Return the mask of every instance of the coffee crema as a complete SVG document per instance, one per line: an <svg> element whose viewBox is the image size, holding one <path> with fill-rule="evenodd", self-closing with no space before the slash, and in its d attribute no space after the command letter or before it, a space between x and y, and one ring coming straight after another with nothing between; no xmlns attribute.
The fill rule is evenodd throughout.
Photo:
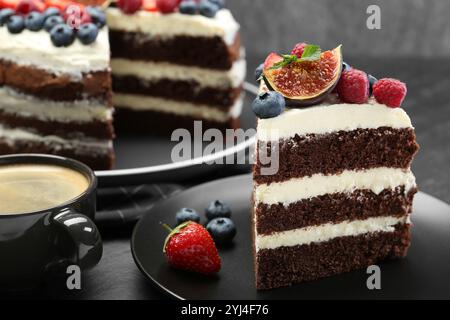
<svg viewBox="0 0 450 320"><path fill-rule="evenodd" d="M15 165L0 165L0 215L6 215L27 213L39 211L55 207L75 198L88 189L89 185L89 179L79 172L62 166L39 164L17 164Z"/></svg>

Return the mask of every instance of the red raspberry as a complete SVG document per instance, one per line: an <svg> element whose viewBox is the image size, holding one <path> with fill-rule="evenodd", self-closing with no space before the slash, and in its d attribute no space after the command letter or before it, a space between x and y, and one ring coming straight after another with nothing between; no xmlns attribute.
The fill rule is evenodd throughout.
<svg viewBox="0 0 450 320"><path fill-rule="evenodd" d="M305 47L307 46L307 44L303 42L299 43L297 43L293 49L292 48L291 55L295 55L299 58L301 58L302 55Z"/></svg>
<svg viewBox="0 0 450 320"><path fill-rule="evenodd" d="M142 0L118 0L117 4L120 9L126 14L132 14L136 12L140 9L142 8L143 2Z"/></svg>
<svg viewBox="0 0 450 320"><path fill-rule="evenodd" d="M156 5L159 11L162 13L166 14L174 12L179 6L181 0L156 0Z"/></svg>
<svg viewBox="0 0 450 320"><path fill-rule="evenodd" d="M45 8L45 4L39 0L22 0L17 3L16 10L15 8L16 13L26 15L31 12L33 11L42 12Z"/></svg>
<svg viewBox="0 0 450 320"><path fill-rule="evenodd" d="M360 70L354 69L350 69L342 72L340 79L337 85L337 92L340 98L343 102L361 104L367 102L369 95L369 82L366 73Z"/></svg>
<svg viewBox="0 0 450 320"><path fill-rule="evenodd" d="M387 105L388 107L395 108L400 107L406 95L407 91L406 84L396 79L390 78L384 78L377 81L373 86L373 94L377 102L383 104Z"/></svg>
<svg viewBox="0 0 450 320"><path fill-rule="evenodd" d="M79 29L81 25L91 22L91 17L84 6L79 4L71 4L67 5L63 12L63 18L70 27L74 29Z"/></svg>

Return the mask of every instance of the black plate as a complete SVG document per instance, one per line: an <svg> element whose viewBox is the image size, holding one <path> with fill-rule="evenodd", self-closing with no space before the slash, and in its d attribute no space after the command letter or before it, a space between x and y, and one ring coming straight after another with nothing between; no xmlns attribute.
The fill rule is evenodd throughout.
<svg viewBox="0 0 450 320"><path fill-rule="evenodd" d="M412 218L414 224L413 235L413 242L408 255L405 259L395 260L380 263L381 273L381 290L368 290L366 286L367 275L364 269L332 277L283 288L260 292L255 290L251 248L250 225L250 198L252 187L251 176L243 175L207 183L185 191L153 207L149 213L140 220L135 229L132 238L132 250L135 261L142 272L158 287L174 297L181 299L302 299L325 298L383 299L400 298L416 299L421 298L450 298L450 278L448 274L450 267L450 206L443 202L424 193L420 193L416 196ZM162 252L163 243L167 234L160 222L174 223L174 214L180 207L191 207L202 212L207 204L213 199L222 199L232 205L233 217L238 229L234 247L226 250L220 250L223 266L217 277L206 277L173 269L169 267Z"/></svg>
<svg viewBox="0 0 450 320"><path fill-rule="evenodd" d="M220 165L207 165L204 163L208 160L221 159L231 155L248 149L254 142L253 138L229 148L223 150L212 155L207 159L204 157L193 158L187 161L173 163L171 159L171 153L172 149L177 142L170 141L170 137L166 137L147 135L142 135L122 134L117 137L114 142L114 146L116 153L116 165L113 170L103 171L96 171L100 187L112 186L135 185L143 183L173 182L184 181L199 175L207 173L220 167ZM244 83L245 95L242 113L240 119L242 128L246 130L254 127L256 122L256 118L250 108L251 103L258 91L257 87L249 83Z"/></svg>

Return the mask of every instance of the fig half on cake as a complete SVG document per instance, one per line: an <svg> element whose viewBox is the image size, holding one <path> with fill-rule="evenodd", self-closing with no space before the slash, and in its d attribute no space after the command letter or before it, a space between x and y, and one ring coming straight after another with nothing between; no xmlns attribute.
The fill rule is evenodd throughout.
<svg viewBox="0 0 450 320"><path fill-rule="evenodd" d="M269 89L276 91L283 95L286 101L286 105L292 107L299 107L308 106L319 103L324 100L329 93L333 90L339 80L342 69L342 61L341 45L332 50L321 52L319 47L314 45L308 45L300 58L295 55L279 55L273 52L265 59L262 77Z"/></svg>

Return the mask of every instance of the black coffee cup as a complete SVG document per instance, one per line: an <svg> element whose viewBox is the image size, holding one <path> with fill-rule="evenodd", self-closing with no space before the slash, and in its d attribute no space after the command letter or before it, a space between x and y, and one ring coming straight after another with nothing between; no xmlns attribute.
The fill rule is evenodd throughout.
<svg viewBox="0 0 450 320"><path fill-rule="evenodd" d="M96 265L101 259L103 248L100 233L92 220L95 218L97 180L92 170L80 162L70 159L56 156L32 154L17 154L19 155L0 156L0 165L16 165L21 164L61 166L78 172L84 175L88 182L88 188L78 196L66 202L51 208L39 211L8 215L0 214L0 290L18 290L36 287L53 272L60 271L71 265L76 265L82 270Z"/></svg>

